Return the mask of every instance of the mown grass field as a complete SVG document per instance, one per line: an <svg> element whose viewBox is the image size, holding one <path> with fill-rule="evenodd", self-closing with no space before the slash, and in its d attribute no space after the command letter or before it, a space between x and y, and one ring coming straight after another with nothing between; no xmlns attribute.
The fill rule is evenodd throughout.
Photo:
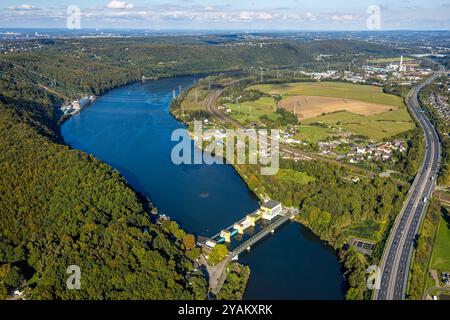
<svg viewBox="0 0 450 320"><path fill-rule="evenodd" d="M269 97L263 97L258 100L254 101L246 101L239 104L226 104L232 111L231 116L242 124L245 124L251 122L256 122L260 121L260 116L266 115L269 119L274 121L280 117L279 115L275 113L276 106L274 98Z"/></svg>
<svg viewBox="0 0 450 320"><path fill-rule="evenodd" d="M397 107L404 107L400 97L393 95L384 93L380 87L336 82L308 82L306 83L267 84L265 84L252 86L247 89L256 89L268 94L279 94L283 96L294 96L298 95L330 97L358 100L371 103L389 105Z"/></svg>
<svg viewBox="0 0 450 320"><path fill-rule="evenodd" d="M367 116L358 115L350 112L344 111L332 113L317 117L305 120L303 123L308 125L319 122L334 127L340 127L347 131L351 132L357 135L365 136L372 140L379 141L409 130L413 129L415 125L406 109L398 109L379 114Z"/></svg>
<svg viewBox="0 0 450 320"><path fill-rule="evenodd" d="M436 269L442 271L446 271L450 272L450 218L448 215L445 217L441 216L439 227L434 246L432 257L431 268Z"/></svg>
<svg viewBox="0 0 450 320"><path fill-rule="evenodd" d="M277 178L282 182L288 184L296 184L300 185L307 184L307 183L315 181L315 178L305 173L290 169L280 169L277 175Z"/></svg>
<svg viewBox="0 0 450 320"><path fill-rule="evenodd" d="M299 126L299 131L295 136L294 138L298 140L305 141L312 143L317 143L317 142L326 140L333 132L331 129L317 126L303 125Z"/></svg>

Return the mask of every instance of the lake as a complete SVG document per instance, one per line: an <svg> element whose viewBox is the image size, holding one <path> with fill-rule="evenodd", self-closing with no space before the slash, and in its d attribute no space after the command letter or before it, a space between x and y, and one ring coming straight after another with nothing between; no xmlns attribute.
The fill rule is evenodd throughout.
<svg viewBox="0 0 450 320"><path fill-rule="evenodd" d="M127 85L113 90L98 98L95 102L67 120L62 127L62 134L67 144L74 148L93 155L117 169L137 191L148 197L161 213L165 214L175 220L189 232L207 236L211 236L259 207L258 200L230 165L174 165L171 160L171 152L176 142L170 141L173 130L185 127L170 115L168 110L172 97L172 89L186 88L193 84L194 78L182 77ZM289 223L238 259L251 267L251 275L245 295L245 299L342 299L344 282L335 252L304 227L296 223ZM194 147L192 152L202 152Z"/></svg>

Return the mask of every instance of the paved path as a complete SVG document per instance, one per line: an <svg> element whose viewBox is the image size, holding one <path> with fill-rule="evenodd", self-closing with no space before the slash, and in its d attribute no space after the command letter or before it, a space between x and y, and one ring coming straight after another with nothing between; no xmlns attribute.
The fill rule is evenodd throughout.
<svg viewBox="0 0 450 320"><path fill-rule="evenodd" d="M210 266L205 258L202 253L199 259L201 265L205 266L207 270L209 279L209 291L216 296L217 296L221 289L226 279L227 273L226 268L231 259L230 257L225 258L224 260L214 266Z"/></svg>
<svg viewBox="0 0 450 320"><path fill-rule="evenodd" d="M435 290L446 291L446 292L450 292L450 287L447 287L435 286L427 290L423 297L423 300L428 300L428 297L431 297L431 292Z"/></svg>

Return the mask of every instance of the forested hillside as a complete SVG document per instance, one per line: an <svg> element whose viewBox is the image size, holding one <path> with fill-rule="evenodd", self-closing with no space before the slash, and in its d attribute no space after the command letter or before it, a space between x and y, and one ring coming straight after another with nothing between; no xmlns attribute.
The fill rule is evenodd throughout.
<svg viewBox="0 0 450 320"><path fill-rule="evenodd" d="M0 85L0 298L6 298L9 291L19 286L31 289L27 298L48 299L205 299L208 284L202 275L189 275L193 268L193 263L185 254L186 248L176 229L167 229L151 223L148 210L122 177L110 167L90 156L62 145L57 122L59 117L55 109L63 102L59 98L26 79L27 73L7 67L2 68ZM69 275L65 270L71 265L78 265L81 269L81 290L67 290L66 281Z"/></svg>
<svg viewBox="0 0 450 320"><path fill-rule="evenodd" d="M203 73L209 73L238 70L262 66L267 67L297 65L304 61L312 60L313 56L307 47L283 43L260 46L223 46L187 45L182 46L157 44L148 44L143 41L132 41L128 42L109 40L102 41L86 40L58 41L47 44L45 50L36 50L32 52L24 52L6 56L0 59L0 65L5 68L19 65L35 72L27 76L42 84L49 85L55 80L55 88L65 92L69 96L75 96L82 93L87 94L98 94L117 86L130 82L140 80L143 75L150 78L156 78ZM15 66L15 71L24 71ZM39 76L44 74L47 78Z"/></svg>

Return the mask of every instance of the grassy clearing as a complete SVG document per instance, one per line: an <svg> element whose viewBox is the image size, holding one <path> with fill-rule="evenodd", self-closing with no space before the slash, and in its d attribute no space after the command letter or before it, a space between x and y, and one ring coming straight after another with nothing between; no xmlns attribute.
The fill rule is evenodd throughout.
<svg viewBox="0 0 450 320"><path fill-rule="evenodd" d="M344 233L349 240L354 237L367 240L377 242L381 240L382 234L384 230L384 224L380 222L372 221L365 221L365 222L354 224L347 228Z"/></svg>
<svg viewBox="0 0 450 320"><path fill-rule="evenodd" d="M446 214L441 216L435 243L432 257L431 268L442 271L450 271L450 217L447 210Z"/></svg>
<svg viewBox="0 0 450 320"><path fill-rule="evenodd" d="M277 176L281 182L285 184L289 184L289 185L293 183L302 185L311 182L315 181L315 178L303 172L301 172L291 169L280 169L277 175Z"/></svg>
<svg viewBox="0 0 450 320"><path fill-rule="evenodd" d="M350 124L343 125L343 128L348 131L353 132L360 135L368 137L373 140L378 141L385 139L410 130L414 128L414 123L396 122L383 122L377 121L375 122L367 121L362 123Z"/></svg>
<svg viewBox="0 0 450 320"><path fill-rule="evenodd" d="M307 83L268 84L257 85L249 87L248 89L256 89L268 94L279 94L283 96L294 96L299 95L314 96L331 97L358 100L371 103L390 105L396 107L402 107L403 105L401 98L397 96L389 94L385 94L380 87L336 82L309 82Z"/></svg>
<svg viewBox="0 0 450 320"><path fill-rule="evenodd" d="M337 112L305 120L302 124L311 124L319 122L323 123L329 126L338 127L358 135L366 136L371 139L378 141L410 130L415 126L406 109L400 109L369 116L363 116L345 111Z"/></svg>
<svg viewBox="0 0 450 320"><path fill-rule="evenodd" d="M183 100L182 105L185 112L202 110L206 110L204 103L204 101L210 92L206 88L202 87L199 87L197 93L195 88L190 89L187 94L186 98ZM197 95L198 92L198 97Z"/></svg>
<svg viewBox="0 0 450 320"><path fill-rule="evenodd" d="M326 140L333 132L331 129L327 128L320 127L314 126L302 125L300 126L299 127L299 131L294 138L298 140L305 141L311 143L317 143L317 142Z"/></svg>
<svg viewBox="0 0 450 320"><path fill-rule="evenodd" d="M276 109L276 104L274 99L270 97L263 97L258 100L254 101L249 101L243 102L239 104L226 104L232 111L231 116L242 124L245 124L249 122L258 122L261 116L267 116L271 120L276 121L280 116L275 113Z"/></svg>

